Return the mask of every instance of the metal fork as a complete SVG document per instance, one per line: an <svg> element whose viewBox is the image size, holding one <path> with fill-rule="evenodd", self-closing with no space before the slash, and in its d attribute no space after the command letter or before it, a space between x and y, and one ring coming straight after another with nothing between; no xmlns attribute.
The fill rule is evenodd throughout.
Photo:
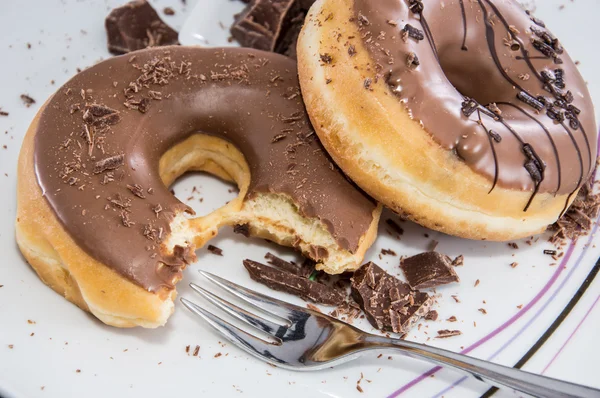
<svg viewBox="0 0 600 398"><path fill-rule="evenodd" d="M319 370L350 361L371 350L395 351L410 357L424 360L469 374L477 379L499 387L506 387L539 397L600 397L600 390L538 375L434 347L399 339L387 338L367 333L327 315L266 296L204 271L199 271L202 276L248 304L250 311L240 307L193 283L189 284L191 288L217 307L249 326L252 334L224 320L185 298L180 301L191 311L201 317L233 344L262 360L282 368L297 371ZM265 319L265 314L273 320Z"/></svg>

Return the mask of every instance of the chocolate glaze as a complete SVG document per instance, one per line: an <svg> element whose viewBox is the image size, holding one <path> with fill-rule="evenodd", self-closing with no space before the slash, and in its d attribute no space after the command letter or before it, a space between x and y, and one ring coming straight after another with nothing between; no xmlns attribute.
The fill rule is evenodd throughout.
<svg viewBox="0 0 600 398"><path fill-rule="evenodd" d="M475 171L490 179L490 192L497 186L533 192L529 202L523 207L526 211L537 192L572 194L589 176L596 158L597 138L593 108L586 85L571 59L541 22L528 14L514 1L478 0L474 1L452 0L441 3L416 0L354 0L355 21L362 33L362 40L375 62L377 73L386 79L391 91L401 99L415 120L420 120L425 128L439 144L452 151ZM406 23L421 29L426 40L417 40L401 32ZM406 65L409 52L417 55L420 65ZM577 107L578 114L568 110L570 105Z"/></svg>
<svg viewBox="0 0 600 398"><path fill-rule="evenodd" d="M288 195L298 206L303 215L320 218L343 248L354 251L371 223L375 203L352 185L332 164L317 140L303 107L294 62L284 56L247 49L203 49L172 46L145 50L104 61L75 76L51 98L42 112L37 126L34 155L37 179L50 206L70 236L90 255L150 291L172 287L171 281L194 256L189 248L177 247L173 255L165 255L159 244L169 232L169 221L175 214L189 209L172 195L159 178L158 169L159 160L166 150L195 133L215 135L233 143L245 156L251 171L251 182L248 195L264 192ZM283 135L276 143L272 138Z"/></svg>

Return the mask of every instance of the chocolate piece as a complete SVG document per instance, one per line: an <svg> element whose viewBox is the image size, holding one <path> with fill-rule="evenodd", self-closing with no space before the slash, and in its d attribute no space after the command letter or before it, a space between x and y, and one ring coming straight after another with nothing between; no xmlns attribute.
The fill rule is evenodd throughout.
<svg viewBox="0 0 600 398"><path fill-rule="evenodd" d="M20 97L23 102L26 106L26 107L30 107L31 105L36 103L36 102L33 98L28 95L24 94L21 94Z"/></svg>
<svg viewBox="0 0 600 398"><path fill-rule="evenodd" d="M368 262L356 271L352 279L351 292L354 299L361 307L370 323L377 329L392 331L399 333L406 333L415 325L418 320L428 312L432 304L432 299L425 293L411 290L409 285L388 274L376 264Z"/></svg>
<svg viewBox="0 0 600 398"><path fill-rule="evenodd" d="M424 316L425 320L430 320L435 321L438 319L439 315L437 311L435 310L431 310Z"/></svg>
<svg viewBox="0 0 600 398"><path fill-rule="evenodd" d="M296 57L296 42L307 12L314 0L254 0L237 16L231 30L232 35L242 46L276 52L294 58Z"/></svg>
<svg viewBox="0 0 600 398"><path fill-rule="evenodd" d="M452 261L448 256L437 252L426 252L401 260L400 266L403 271L410 286L414 289L430 288L454 282L459 282L459 278L453 268Z"/></svg>
<svg viewBox="0 0 600 398"><path fill-rule="evenodd" d="M213 245L208 245L207 250L211 253L215 255L222 256L223 250Z"/></svg>
<svg viewBox="0 0 600 398"><path fill-rule="evenodd" d="M249 237L250 235L249 225L247 224L238 224L234 226L233 231L234 233L244 235L245 237Z"/></svg>
<svg viewBox="0 0 600 398"><path fill-rule="evenodd" d="M293 263L284 260L268 252L265 256L269 264L303 278L309 278L315 270L315 263L309 260L303 262L303 264L299 266Z"/></svg>
<svg viewBox="0 0 600 398"><path fill-rule="evenodd" d="M460 335L463 333L459 330L450 330L446 329L444 330L437 330L438 336L435 337L438 338L447 338Z"/></svg>
<svg viewBox="0 0 600 398"><path fill-rule="evenodd" d="M242 262L253 280L267 286L272 289L296 295L306 300L325 305L339 305L344 302L345 297L340 291L330 287L296 275L247 259Z"/></svg>
<svg viewBox="0 0 600 398"><path fill-rule="evenodd" d="M162 21L158 14L146 0L134 0L120 7L113 9L106 19L105 24L108 37L108 50L113 54L118 55L150 47L171 45L178 44L178 33Z"/></svg>
<svg viewBox="0 0 600 398"><path fill-rule="evenodd" d="M159 160L168 149L199 131L227 141L244 155L252 173L247 198L262 194L284 195L294 202L302 216L321 221L341 248L354 253L373 219L374 202L350 183L339 170L330 168L330 160L314 134L300 96L290 97L290 92L299 92L296 63L280 55L239 48L217 49L173 46L139 51L135 55L110 58L78 74L53 96L40 114L34 145L34 157L37 179L42 190L49 193L45 199L65 229L86 253L147 290L154 291L173 286L171 282L185 264L182 258L166 256L160 245L154 244L162 228L163 238L169 236L171 217L191 209L168 192L158 173ZM79 96L62 94L66 92L78 93L82 87L90 90L86 102L118 111L121 119L103 136L95 127L95 139L104 138L105 154L95 153L93 160L85 150L79 159L73 155L78 144L87 145L87 141L72 132L83 131L83 112L69 113L70 105L83 102ZM105 210L106 198L116 198L117 192L132 200L130 220L136 224L130 228L122 227L119 213ZM126 108L123 103L127 96L150 98L148 91L161 91L163 100L152 99L145 114ZM153 191L143 199L130 193L126 185L136 185ZM271 144L274 132L288 130L286 142ZM234 227L235 232L250 235L252 224ZM81 180L72 189L65 183L71 176ZM143 235L144 226L152 223L150 235L154 242ZM284 143L294 144L294 152L288 152ZM296 163L293 174L288 172L289 163ZM188 95L193 95L194 101L183 100ZM81 209L87 209L87 216L81 217ZM155 270L157 264L172 264ZM79 191L75 187L84 184L86 189ZM70 139L69 150L62 146Z"/></svg>

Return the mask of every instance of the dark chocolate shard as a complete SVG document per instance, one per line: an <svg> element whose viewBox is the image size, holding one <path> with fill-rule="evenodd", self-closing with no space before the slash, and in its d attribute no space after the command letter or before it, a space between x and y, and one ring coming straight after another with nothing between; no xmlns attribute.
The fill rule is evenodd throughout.
<svg viewBox="0 0 600 398"><path fill-rule="evenodd" d="M105 24L108 37L108 50L112 53L116 55L122 54L150 47L172 45L179 44L178 39L178 33L162 21L157 13L147 1L143 0L134 0L120 7L113 9L106 19Z"/></svg>
<svg viewBox="0 0 600 398"><path fill-rule="evenodd" d="M265 259L267 259L268 264L272 265L278 268L304 278L308 278L312 274L315 269L314 262L310 261L306 261L301 265L297 265L293 263L283 260L269 252L265 255Z"/></svg>
<svg viewBox="0 0 600 398"><path fill-rule="evenodd" d="M308 10L315 0L255 0L250 2L242 12L236 16L234 23L231 28L232 37L243 46L269 51L273 51L296 59L296 43Z"/></svg>
<svg viewBox="0 0 600 398"><path fill-rule="evenodd" d="M346 297L341 291L320 283L293 274L279 269L250 260L244 260L243 263L249 273L251 278L257 282L265 285L272 289L296 295L306 300L325 305L336 306L341 304L345 301Z"/></svg>
<svg viewBox="0 0 600 398"><path fill-rule="evenodd" d="M403 271L410 286L414 289L419 289L430 288L454 282L459 282L459 278L453 268L451 259L446 255L436 252L425 252L402 260L400 266Z"/></svg>
<svg viewBox="0 0 600 398"><path fill-rule="evenodd" d="M351 292L354 299L364 311L369 322L377 329L391 331L398 333L406 333L429 311L433 301L426 293L412 291L409 285L390 275L374 263L369 262L356 271L352 279Z"/></svg>
<svg viewBox="0 0 600 398"><path fill-rule="evenodd" d="M208 245L207 250L211 253L215 255L222 256L223 250L213 245Z"/></svg>

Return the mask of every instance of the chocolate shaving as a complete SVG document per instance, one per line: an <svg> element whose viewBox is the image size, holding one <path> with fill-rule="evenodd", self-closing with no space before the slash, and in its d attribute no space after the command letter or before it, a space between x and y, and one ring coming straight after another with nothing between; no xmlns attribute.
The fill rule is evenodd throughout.
<svg viewBox="0 0 600 398"><path fill-rule="evenodd" d="M128 183L127 187L134 195L140 198L145 199L144 191L142 187L138 184L131 185L129 184Z"/></svg>
<svg viewBox="0 0 600 398"><path fill-rule="evenodd" d="M439 330L437 331L438 335L437 334L436 338L447 338L460 335L463 333L459 330L450 330L446 329L444 330Z"/></svg>
<svg viewBox="0 0 600 398"><path fill-rule="evenodd" d="M424 319L427 320L435 321L438 319L439 315L437 311L435 310L431 310L425 315Z"/></svg>
<svg viewBox="0 0 600 398"><path fill-rule="evenodd" d="M420 254L401 260L400 266L410 286L414 289L419 289L430 288L454 282L459 282L459 278L452 266L452 260L447 256L443 254L435 252L425 252Z"/></svg>
<svg viewBox="0 0 600 398"><path fill-rule="evenodd" d="M211 253L215 255L222 256L223 250L213 245L208 245L207 250Z"/></svg>
<svg viewBox="0 0 600 398"><path fill-rule="evenodd" d="M345 296L341 291L308 279L247 259L243 263L251 278L257 282L266 285L272 289L296 295L306 300L325 305L339 305L344 302Z"/></svg>
<svg viewBox="0 0 600 398"><path fill-rule="evenodd" d="M26 106L26 107L30 107L31 105L36 103L36 102L33 98L28 95L24 94L21 94L20 97L23 102Z"/></svg>
<svg viewBox="0 0 600 398"><path fill-rule="evenodd" d="M416 28L409 24L406 24L403 29L404 32L407 32L408 36L418 41L420 41L424 39L425 38L424 33L424 32L417 28Z"/></svg>
<svg viewBox="0 0 600 398"><path fill-rule="evenodd" d="M95 163L93 173L98 174L108 170L113 170L118 168L124 164L125 154L120 154L103 159Z"/></svg>

